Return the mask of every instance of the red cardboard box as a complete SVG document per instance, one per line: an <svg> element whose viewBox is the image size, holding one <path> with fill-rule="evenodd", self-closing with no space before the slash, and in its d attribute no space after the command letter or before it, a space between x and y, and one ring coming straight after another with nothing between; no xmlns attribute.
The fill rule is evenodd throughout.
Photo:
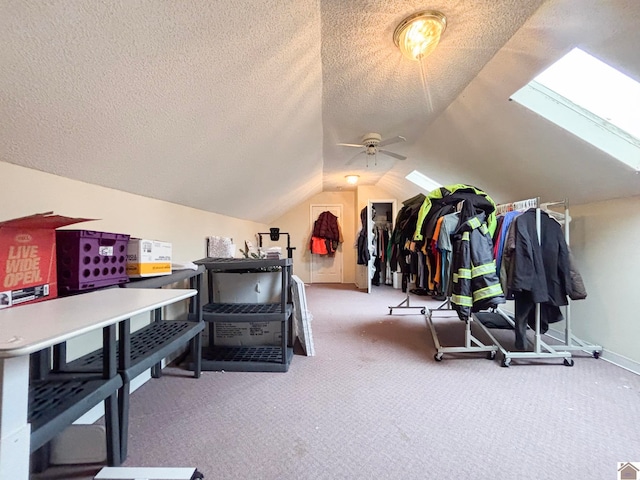
<svg viewBox="0 0 640 480"><path fill-rule="evenodd" d="M31 303L54 298L58 296L56 266L56 235L55 230L61 227L94 219L75 218L53 215L53 212L47 212L0 222L0 309L27 303Z"/></svg>

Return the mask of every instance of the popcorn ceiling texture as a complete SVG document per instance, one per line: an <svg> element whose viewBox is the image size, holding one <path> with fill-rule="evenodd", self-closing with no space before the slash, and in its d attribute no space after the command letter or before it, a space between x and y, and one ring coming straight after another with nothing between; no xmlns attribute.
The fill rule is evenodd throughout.
<svg viewBox="0 0 640 480"><path fill-rule="evenodd" d="M635 45L639 44L640 3L630 0L613 2L553 0L486 0L424 3L413 1L361 0L232 1L88 0L4 0L0 6L0 131L0 160L100 185L217 213L267 223L319 191L343 188L346 173L360 174L360 184L378 185L402 199L415 194L403 177L414 167L447 183L467 182L482 186L498 200L564 190L571 198L588 199L581 185L595 183L590 171L571 161L560 173L579 180L573 188L561 177L549 181L547 171L557 166L558 151L569 158L603 157L557 129L533 121L533 116L506 101L511 94L553 60L579 43L615 60L640 77ZM439 47L425 60L426 90L422 83L419 64L405 60L392 42L393 29L405 16L423 9L441 10L449 21ZM335 145L340 142L358 143L367 132L378 132L385 138L403 134L408 141L388 148L410 158L402 163L379 155L371 162L362 154L352 165L345 164L359 151ZM588 193L601 199L637 191L637 182L615 165L610 183ZM520 180L524 161L532 182ZM505 173L503 181L494 177L496 167Z"/></svg>

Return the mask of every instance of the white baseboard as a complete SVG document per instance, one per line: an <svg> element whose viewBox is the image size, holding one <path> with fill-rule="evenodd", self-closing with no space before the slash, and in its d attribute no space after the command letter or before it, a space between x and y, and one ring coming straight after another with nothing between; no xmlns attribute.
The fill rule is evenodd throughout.
<svg viewBox="0 0 640 480"><path fill-rule="evenodd" d="M625 369L640 376L640 363L628 358L609 351L603 351L601 358L615 365Z"/></svg>
<svg viewBox="0 0 640 480"><path fill-rule="evenodd" d="M628 358L610 351L603 348L599 358L638 375L640 375L640 362ZM545 334L559 341L564 341L564 331L561 331L551 328Z"/></svg>
<svg viewBox="0 0 640 480"><path fill-rule="evenodd" d="M603 349L599 356L599 358L617 366L627 370L635 374L640 375L640 362L628 358L622 355L617 354L614 352L607 350L603 348ZM546 335L558 341L563 342L565 341L565 334L564 330L558 330L550 327L545 335ZM501 309L507 314L512 316L515 314L505 309ZM593 353L586 350L584 350L588 353Z"/></svg>

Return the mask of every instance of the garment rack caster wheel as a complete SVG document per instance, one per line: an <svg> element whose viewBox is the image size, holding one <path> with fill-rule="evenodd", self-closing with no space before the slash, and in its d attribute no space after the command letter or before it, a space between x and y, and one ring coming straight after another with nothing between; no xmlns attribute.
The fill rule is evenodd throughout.
<svg viewBox="0 0 640 480"><path fill-rule="evenodd" d="M440 362L443 360L443 353L439 352L434 355L434 357L435 361Z"/></svg>
<svg viewBox="0 0 640 480"><path fill-rule="evenodd" d="M598 351L593 351L592 356L593 354L593 358L598 359L600 355L600 352Z"/></svg>
<svg viewBox="0 0 640 480"><path fill-rule="evenodd" d="M393 315L392 314L393 309L391 307L389 310L389 315Z"/></svg>
<svg viewBox="0 0 640 480"><path fill-rule="evenodd" d="M501 363L502 367L509 367L510 363L511 363L511 359L509 358L504 358Z"/></svg>
<svg viewBox="0 0 640 480"><path fill-rule="evenodd" d="M570 358L565 358L564 361L564 365L567 366L571 367L574 366L574 360Z"/></svg>
<svg viewBox="0 0 640 480"><path fill-rule="evenodd" d="M490 360L494 360L496 356L496 351L489 351L487 355L487 358Z"/></svg>
<svg viewBox="0 0 640 480"><path fill-rule="evenodd" d="M420 313L424 315L426 312L426 311L424 308L420 310Z"/></svg>

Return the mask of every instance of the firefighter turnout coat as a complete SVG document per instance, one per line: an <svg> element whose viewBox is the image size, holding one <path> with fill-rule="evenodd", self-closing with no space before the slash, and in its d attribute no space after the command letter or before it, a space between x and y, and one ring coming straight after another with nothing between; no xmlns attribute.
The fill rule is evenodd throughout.
<svg viewBox="0 0 640 480"><path fill-rule="evenodd" d="M461 320L467 321L472 312L483 310L505 303L505 299L496 270L492 249L492 240L486 222L486 213L482 211L462 222L454 233L452 293L451 298L452 305Z"/></svg>

